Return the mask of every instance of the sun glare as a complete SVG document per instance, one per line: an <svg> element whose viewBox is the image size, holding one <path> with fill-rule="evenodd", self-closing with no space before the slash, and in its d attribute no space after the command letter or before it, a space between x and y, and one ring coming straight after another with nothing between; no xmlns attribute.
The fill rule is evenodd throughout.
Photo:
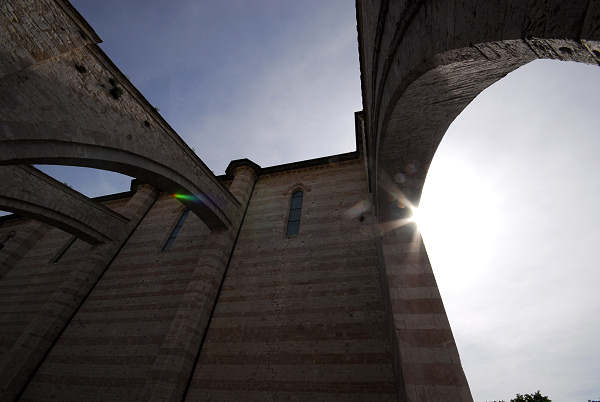
<svg viewBox="0 0 600 402"><path fill-rule="evenodd" d="M410 216L409 220L410 222L414 222L417 226L418 230L421 231L423 226L424 228L427 224L426 223L426 215L421 212L419 208L415 207L410 207L411 216Z"/></svg>
<svg viewBox="0 0 600 402"><path fill-rule="evenodd" d="M444 288L459 292L466 288L470 281L469 277L479 275L478 268L484 266L483 262L490 257L494 239L501 223L498 205L500 194L492 188L475 171L458 160L454 160L450 157L435 158L433 162L424 189L420 207L412 209L412 220L416 223L423 238L429 256L434 267L444 267L444 270L435 270L436 278ZM437 165L445 167L440 169Z"/></svg>

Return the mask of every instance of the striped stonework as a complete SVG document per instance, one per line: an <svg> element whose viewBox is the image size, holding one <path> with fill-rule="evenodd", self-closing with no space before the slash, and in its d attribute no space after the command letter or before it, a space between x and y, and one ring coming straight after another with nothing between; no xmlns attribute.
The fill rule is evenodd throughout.
<svg viewBox="0 0 600 402"><path fill-rule="evenodd" d="M432 269L420 235L414 232L415 226L411 225L385 234L382 239L381 248L387 285L389 289L390 312L392 319L392 334L397 354L395 368L397 380L401 385L401 395L405 394L406 401L468 401L471 397L454 340Z"/></svg>
<svg viewBox="0 0 600 402"><path fill-rule="evenodd" d="M18 295L21 299L20 303L9 303L4 308L5 316L21 319L19 330L12 334L12 341L0 361L0 379L2 386L2 399L9 400L21 394L25 386L32 381L32 376L40 377L39 365L48 365L47 354L68 325L74 323L71 319L78 310L82 302L102 275L154 201L157 192L152 188L145 186L138 188L136 193L119 212L128 218L129 222L116 240L99 245L92 246L78 240L69 248L59 261L54 263L57 250L62 248L65 242L70 240L70 236L56 229L49 231L18 265L3 277L0 283L4 290L10 292L7 288L28 290L25 294Z"/></svg>
<svg viewBox="0 0 600 402"><path fill-rule="evenodd" d="M186 400L251 401L280 400L305 401L395 401L396 397L390 349L387 336L385 311L378 281L376 243L371 230L372 216L349 213L366 197L366 180L360 160L260 176L250 202L248 212L209 330ZM286 236L286 226L291 194L300 184L304 192L300 231L293 239Z"/></svg>

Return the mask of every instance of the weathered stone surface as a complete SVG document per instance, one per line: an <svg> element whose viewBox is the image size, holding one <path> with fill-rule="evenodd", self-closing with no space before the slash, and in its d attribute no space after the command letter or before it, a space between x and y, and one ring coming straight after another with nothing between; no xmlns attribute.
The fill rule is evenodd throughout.
<svg viewBox="0 0 600 402"><path fill-rule="evenodd" d="M378 220L384 229L393 227L396 219L403 218L397 207L397 198L417 205L429 166L438 145L451 122L481 91L515 69L537 58L545 58L600 64L600 7L596 1L528 1L510 0L494 2L467 0L452 2L422 1L358 0L357 5L360 58L370 180L373 184ZM382 274L390 295L389 311L393 318L392 335L395 340L395 366L401 401L471 401L470 396L439 295L434 295L435 280L419 238L407 229L383 234L380 247ZM429 295L418 302L397 295L418 294ZM410 250L417 250L424 258L415 260ZM424 330L415 338L412 330Z"/></svg>
<svg viewBox="0 0 600 402"><path fill-rule="evenodd" d="M46 234L50 227L38 221L32 221L14 220L16 221L6 223L0 226L0 239L2 246L0 249L0 279L8 272L12 269L14 265L20 261L39 240Z"/></svg>
<svg viewBox="0 0 600 402"><path fill-rule="evenodd" d="M153 375L153 368L158 356L166 353L167 338L171 325L181 314L185 315L198 307L194 296L213 292L216 272L207 266L218 259L219 250L205 248L211 230L195 215L190 214L170 249L162 253L163 246L185 207L169 194L161 194L83 302L71 320L71 324L63 332L30 382L23 396L25 400L42 400L49 394L60 400L140 400ZM186 290L191 282L204 284L197 293L190 295ZM202 264L201 256L206 258L207 268L195 274L196 264ZM173 378L179 375L173 366ZM188 325L180 328L187 334Z"/></svg>
<svg viewBox="0 0 600 402"><path fill-rule="evenodd" d="M101 40L93 30L70 4L67 0L22 0L20 1L4 1L0 6L0 41L2 45L0 61L0 77L18 72L30 66L74 49L79 48L91 43L99 43Z"/></svg>
<svg viewBox="0 0 600 402"><path fill-rule="evenodd" d="M19 166L0 166L0 208L47 223L64 230L90 243L100 243L117 239L125 228L127 222L126 218L103 206L94 202L88 198L30 166L21 165Z"/></svg>
<svg viewBox="0 0 600 402"><path fill-rule="evenodd" d="M250 202L249 208L187 396L187 400L263 400L392 401L396 399L383 303L378 280L376 246L372 228L373 216L359 207L365 201L367 185L361 159L337 164L260 176ZM299 188L304 191L300 230L297 236L286 238L286 226L291 194Z"/></svg>
<svg viewBox="0 0 600 402"><path fill-rule="evenodd" d="M46 51L54 56L28 61L26 67L0 78L0 164L32 164L41 163L85 166L116 171L136 177L164 191L192 196L181 199L213 229L229 228L240 206L236 199L220 183L211 172L108 58L97 45L62 47L52 42ZM27 30L16 20L9 26L18 26L34 37L0 43L0 56L22 52L38 35L35 30ZM48 2L49 13L59 15L65 14L60 2ZM25 7L20 0L14 0L5 5L5 9L23 7L27 10L38 6ZM53 38L58 42L66 40L61 34ZM70 18L73 25L82 20ZM62 32L60 27L51 28ZM66 14L60 18L69 19Z"/></svg>
<svg viewBox="0 0 600 402"><path fill-rule="evenodd" d="M88 244L61 230L22 217L0 219L0 381L3 400L79 400L358 401L472 401L451 330L426 252L414 226L397 224L408 215L397 199L417 204L430 161L448 125L478 93L514 69L538 57L600 64L600 3L596 1L499 1L357 0L357 13L364 112L357 113L357 152L262 169L248 160L233 161L224 177L217 179L96 45L101 40L66 0L9 0L0 5L0 165L50 163L97 167L125 173L157 187L138 185L137 190L103 202L104 208L26 168L0 166L0 170L30 176L4 175L0 183L0 197L37 205L42 219L98 244ZM292 193L300 188L304 193L299 234L285 236ZM174 191L193 196L187 204L197 215L189 215L169 250L162 249L186 207L171 196ZM52 195L36 201L29 187ZM18 189L15 180L27 183Z"/></svg>
<svg viewBox="0 0 600 402"><path fill-rule="evenodd" d="M206 332L229 261L230 256L235 245L238 230L230 230L212 234L201 246L201 252L198 258L193 272L186 285L180 305L160 346L159 352L148 375L145 388L141 399L155 401L182 401L189 379L202 345L202 340ZM230 189L242 206L241 212L245 209L254 187L258 172L253 167L241 166L232 171L233 178ZM234 218L235 228L239 228L243 217L241 213Z"/></svg>
<svg viewBox="0 0 600 402"><path fill-rule="evenodd" d="M135 195L128 202L122 212L129 220L125 228L115 240L98 245L80 244L77 248L72 245L64 256L47 260L35 258L35 248L1 279L2 296L10 300L5 303L2 317L8 320L9 326L9 341L4 344L7 349L0 357L0 379L1 389L0 400L13 400L22 393L26 385L43 361L53 344L72 321L73 316L126 242L153 203L157 192L149 186L139 186ZM41 249L46 253L50 251L55 256L56 250ZM45 291L38 290L41 284Z"/></svg>

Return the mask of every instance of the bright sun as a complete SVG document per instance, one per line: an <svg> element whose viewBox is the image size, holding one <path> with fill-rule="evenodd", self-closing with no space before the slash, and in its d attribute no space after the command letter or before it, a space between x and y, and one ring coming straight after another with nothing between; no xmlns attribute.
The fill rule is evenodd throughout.
<svg viewBox="0 0 600 402"><path fill-rule="evenodd" d="M415 207L411 207L411 217L408 219L412 222L415 222L420 231L420 226L426 226L425 222L426 220L426 216L422 216L419 210L419 208Z"/></svg>
<svg viewBox="0 0 600 402"><path fill-rule="evenodd" d="M426 181L419 208L412 208L412 220L416 222L425 244L433 267L444 267L444 269L435 271L436 279L447 289L463 290L469 282L468 277L476 273L477 267L490 256L490 250L501 223L499 212L499 193L492 188L473 170L459 160L439 156L434 159ZM437 164L445 169L436 169Z"/></svg>

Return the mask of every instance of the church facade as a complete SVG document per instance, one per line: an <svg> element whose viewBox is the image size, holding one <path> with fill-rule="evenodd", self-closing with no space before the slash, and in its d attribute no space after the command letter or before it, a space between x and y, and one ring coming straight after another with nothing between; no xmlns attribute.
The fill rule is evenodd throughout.
<svg viewBox="0 0 600 402"><path fill-rule="evenodd" d="M337 401L473 401L430 264L409 210L418 202L429 164L448 125L476 95L507 73L538 57L600 64L600 5L593 1L556 2L553 8L537 2L512 2L356 1L357 23L364 111L355 113L356 151L264 168L247 159L231 161L225 175L215 176L99 48L100 38L67 0L9 0L0 7L0 206L15 215L0 218L0 388L2 400ZM128 192L89 199L30 166L37 163L89 166L136 176Z"/></svg>
<svg viewBox="0 0 600 402"><path fill-rule="evenodd" d="M364 207L369 202L363 155L356 152L262 169L248 160L234 161L220 180L244 205L244 213L234 241L211 241L211 230L172 194L157 191L147 185L133 183L131 192L103 197L96 201L124 216L137 216L135 229L105 268L46 355L20 397L26 400L137 400L160 394L161 381L176 381L186 388L186 400L262 401L267 400L396 400L396 393L385 307L377 265L378 256L373 214ZM2 277L5 312L1 331L7 355L31 322L50 303L63 303L50 298L88 261L91 245L60 229L21 217L4 220L0 234L23 233L30 246ZM22 239L14 238L6 242L6 249Z"/></svg>

